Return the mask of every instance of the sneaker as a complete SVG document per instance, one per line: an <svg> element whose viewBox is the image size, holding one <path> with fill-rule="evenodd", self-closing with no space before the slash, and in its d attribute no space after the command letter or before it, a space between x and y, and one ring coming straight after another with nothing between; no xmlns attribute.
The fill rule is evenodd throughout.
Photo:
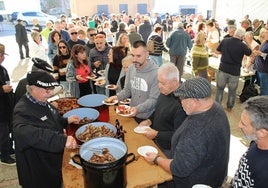
<svg viewBox="0 0 268 188"><path fill-rule="evenodd" d="M17 165L16 164L16 160L10 157L6 158L8 159L1 159L1 162L0 163L4 165L11 166Z"/></svg>
<svg viewBox="0 0 268 188"><path fill-rule="evenodd" d="M12 147L9 151L10 155L14 155L15 153L15 151Z"/></svg>

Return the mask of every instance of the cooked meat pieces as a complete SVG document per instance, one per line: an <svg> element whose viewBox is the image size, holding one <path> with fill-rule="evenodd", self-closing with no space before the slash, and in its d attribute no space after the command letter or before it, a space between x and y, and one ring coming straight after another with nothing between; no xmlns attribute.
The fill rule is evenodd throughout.
<svg viewBox="0 0 268 188"><path fill-rule="evenodd" d="M108 148L103 148L103 152L101 154L99 153L93 153L92 157L90 158L89 162L93 163L97 163L101 164L110 163L116 160L114 156L109 152Z"/></svg>
<svg viewBox="0 0 268 188"><path fill-rule="evenodd" d="M94 120L87 117L85 117L81 119L80 120L79 124L85 124L93 122Z"/></svg>
<svg viewBox="0 0 268 188"><path fill-rule="evenodd" d="M107 127L103 125L104 126L94 126L90 124L89 123L86 127L85 131L78 135L77 138L82 141L87 141L94 138L98 137L107 136L111 137L115 137L116 135L112 130Z"/></svg>
<svg viewBox="0 0 268 188"><path fill-rule="evenodd" d="M73 109L78 108L79 108L79 104L77 102L77 98L61 98L54 101L55 102L57 103L57 108L60 114L62 115L67 112Z"/></svg>

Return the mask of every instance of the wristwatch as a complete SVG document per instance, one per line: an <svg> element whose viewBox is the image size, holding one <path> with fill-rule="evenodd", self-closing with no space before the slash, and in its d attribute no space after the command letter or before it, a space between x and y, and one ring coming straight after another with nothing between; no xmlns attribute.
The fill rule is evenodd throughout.
<svg viewBox="0 0 268 188"><path fill-rule="evenodd" d="M158 155L154 158L153 163L156 165L158 165L157 159L161 156L158 156Z"/></svg>

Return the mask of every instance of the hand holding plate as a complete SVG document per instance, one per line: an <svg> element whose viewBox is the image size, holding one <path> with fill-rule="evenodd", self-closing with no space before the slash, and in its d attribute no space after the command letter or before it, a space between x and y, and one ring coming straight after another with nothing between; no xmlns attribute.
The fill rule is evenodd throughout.
<svg viewBox="0 0 268 188"><path fill-rule="evenodd" d="M143 133L147 138L152 139L153 139L157 136L158 132L158 131L155 130L148 126L148 128L147 128L145 133Z"/></svg>
<svg viewBox="0 0 268 188"><path fill-rule="evenodd" d="M137 112L138 112L136 107L131 107L130 110L132 116L136 116Z"/></svg>
<svg viewBox="0 0 268 188"><path fill-rule="evenodd" d="M144 155L145 160L151 164L154 164L154 162L153 162L155 158L157 155L157 154L152 152L147 152L145 157Z"/></svg>

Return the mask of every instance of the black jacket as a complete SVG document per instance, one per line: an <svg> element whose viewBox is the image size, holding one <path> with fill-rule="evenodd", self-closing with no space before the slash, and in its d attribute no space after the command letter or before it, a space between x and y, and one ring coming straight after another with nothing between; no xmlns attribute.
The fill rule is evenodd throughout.
<svg viewBox="0 0 268 188"><path fill-rule="evenodd" d="M26 29L25 28L22 24L18 23L15 27L16 34L15 32L16 40L16 42L19 44L23 44L29 42L27 35Z"/></svg>
<svg viewBox="0 0 268 188"><path fill-rule="evenodd" d="M67 138L63 133L63 129L67 124L67 119L60 116L56 109L50 105L51 109L47 106L43 106L34 103L29 100L25 94L16 105L14 111L13 128L16 152L17 168L20 185L24 188L60 188L62 181L62 175L61 173L63 153Z"/></svg>
<svg viewBox="0 0 268 188"><path fill-rule="evenodd" d="M1 122L6 121L11 121L11 117L13 108L13 102L14 104L13 98L13 94L12 92L8 93L4 93L4 91L2 87L4 85L6 85L6 81L8 81L10 80L9 77L7 70L1 65L0 66L0 120Z"/></svg>

